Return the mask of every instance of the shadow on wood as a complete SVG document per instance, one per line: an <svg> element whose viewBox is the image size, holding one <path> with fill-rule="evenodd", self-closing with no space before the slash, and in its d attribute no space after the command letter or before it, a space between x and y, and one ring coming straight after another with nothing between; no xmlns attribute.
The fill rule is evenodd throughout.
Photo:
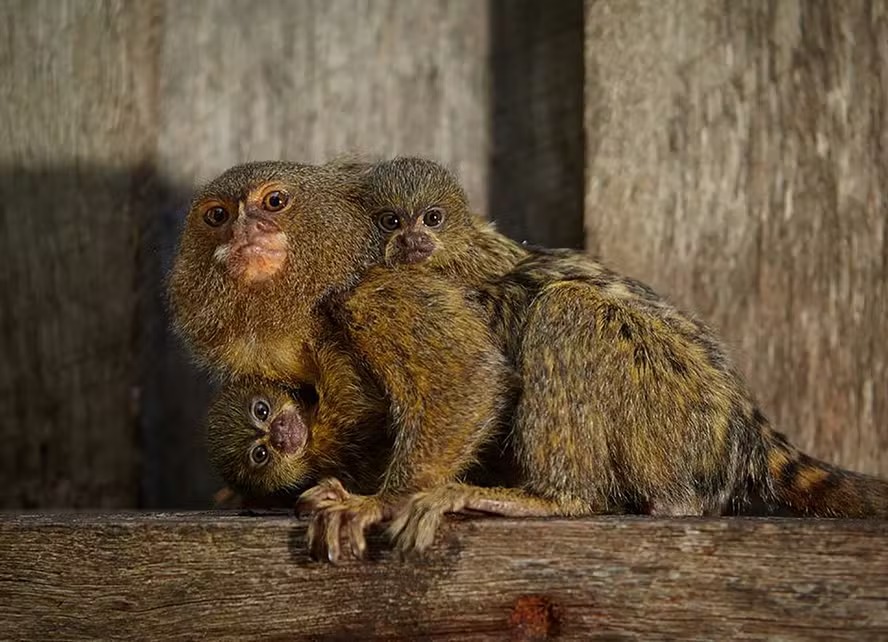
<svg viewBox="0 0 888 642"><path fill-rule="evenodd" d="M584 9L582 0L564 0L554 3L544 3L533 0L493 0L490 4L491 89L490 103L491 155L488 214L497 221L500 230L516 240L555 247L583 248L584 244L583 212L585 143L583 125L583 81Z"/></svg>
<svg viewBox="0 0 888 642"><path fill-rule="evenodd" d="M114 636L361 637L410 638L433 636L484 638L514 636L535 624L567 638L649 639L656 638L711 639L758 638L856 640L888 637L888 522L866 521L769 519L661 519L614 517L577 520L452 520L445 525L433 550L425 557L404 562L392 558L378 537L371 541L370 560L335 566L309 561L304 546L305 524L285 515L254 517L218 513L177 514L57 515L7 515L0 523L0 637L41 638L59 633L95 638Z"/></svg>
<svg viewBox="0 0 888 642"><path fill-rule="evenodd" d="M174 506L181 508L207 507L219 483L211 476L200 429L209 388L169 329L164 300L164 275L172 258L180 221L191 191L160 175L150 164L112 166L84 162L0 168L0 247L4 268L0 273L0 379L0 439L0 508L66 507L115 508Z"/></svg>

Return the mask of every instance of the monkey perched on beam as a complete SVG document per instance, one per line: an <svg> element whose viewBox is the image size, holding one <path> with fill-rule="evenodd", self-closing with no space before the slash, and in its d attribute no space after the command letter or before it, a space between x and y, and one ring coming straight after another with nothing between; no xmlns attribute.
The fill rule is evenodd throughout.
<svg viewBox="0 0 888 642"><path fill-rule="evenodd" d="M702 515L743 512L753 501L811 516L887 516L888 486L884 481L844 471L803 455L772 429L707 327L679 312L643 284L615 273L578 252L522 248L485 226L473 226L458 182L439 165L418 159L399 159L367 168L358 201L384 232L376 259L392 267L406 263L421 276L423 267L435 270L443 278L476 288L496 338L519 376L520 392L507 438L517 471L498 489L451 483L418 493L396 516L391 529L402 551L427 547L443 512L471 509L510 515L583 515L607 512ZM324 511L335 508L348 493L332 479L304 495L303 504ZM460 258L471 254L466 244L478 254L460 271ZM360 531L349 528L347 536L364 538ZM327 541L339 540L328 532ZM362 550L362 540L352 548Z"/></svg>
<svg viewBox="0 0 888 642"><path fill-rule="evenodd" d="M316 390L318 408L306 436L293 427L293 438L269 434L269 443L279 450L292 451L326 432L334 436L345 427L362 426L374 431L381 418L392 442L387 463L376 494L346 496L317 517L331 527L320 529L338 540L338 529L348 527L361 535L354 540L362 548L364 528L385 518L408 494L454 481L473 464L478 451L495 431L510 393L509 370L490 333L480 305L467 299L466 291L429 270L406 265L389 267L380 253L384 232L356 201L355 167L301 165L283 162L245 164L226 171L197 194L188 215L170 281L170 297L176 325L200 360L225 378L260 377L289 387L310 386ZM471 253L464 257L454 254L463 270L467 264L479 282L495 275ZM328 546L330 559L338 557L334 542ZM523 252L515 251L513 264Z"/></svg>

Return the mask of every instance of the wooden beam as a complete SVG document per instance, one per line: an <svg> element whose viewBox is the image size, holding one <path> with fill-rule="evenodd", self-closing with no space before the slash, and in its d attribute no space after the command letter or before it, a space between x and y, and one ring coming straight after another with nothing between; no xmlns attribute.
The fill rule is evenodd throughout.
<svg viewBox="0 0 888 642"><path fill-rule="evenodd" d="M577 520L456 520L446 523L433 550L423 558L405 561L393 559L380 537L372 540L369 560L335 566L309 561L304 545L305 523L284 515L246 516L220 513L7 515L0 520L0 637L41 639L62 635L106 639L112 637L347 637L424 638L429 636L529 638L535 629L568 638L795 639L864 640L888 637L888 521L764 519L664 519L617 517Z"/></svg>
<svg viewBox="0 0 888 642"><path fill-rule="evenodd" d="M488 211L502 232L519 241L555 247L584 248L583 211L585 142L583 138L584 46L584 8L582 0L562 0L548 3L535 0L490 0L490 169L488 191Z"/></svg>

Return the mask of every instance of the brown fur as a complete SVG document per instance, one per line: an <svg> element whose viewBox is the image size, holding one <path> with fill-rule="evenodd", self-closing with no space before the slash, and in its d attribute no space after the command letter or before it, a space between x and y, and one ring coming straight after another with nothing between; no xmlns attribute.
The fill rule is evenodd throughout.
<svg viewBox="0 0 888 642"><path fill-rule="evenodd" d="M508 371L479 309L466 299L464 290L421 269L368 268L383 262L381 235L374 219L356 197L355 167L318 167L278 162L249 164L230 169L202 190L189 213L170 283L171 302L177 326L202 362L228 378L260 377L286 385L309 384L318 388L318 412L311 424L312 435L326 435L334 451L341 448L344 426L362 426L368 406L366 396L385 398L385 420L392 443L389 461L376 494L366 497L354 496L331 510L319 512L316 533L335 532L342 526L357 527L358 536L404 494L451 482L473 464L477 452L496 426L509 385ZM287 255L278 273L263 273L263 280L242 280L238 275L253 273L240 265L251 256L234 252L234 244L243 230L269 226L286 236ZM236 389L221 398L210 420L229 426L243 424L243 400ZM286 484L302 483L313 475L309 460L337 454L308 450L309 457L288 460ZM274 214L259 211L260 196L271 182L291 196L287 206ZM241 485L256 483L261 491L285 483L280 476L259 482L234 464L229 467L229 477ZM212 228L203 220L208 204L226 203L233 215L228 223ZM210 441L219 458L243 452L244 437L236 437L231 447ZM265 221L257 227L253 214Z"/></svg>
<svg viewBox="0 0 888 642"><path fill-rule="evenodd" d="M540 514L579 515L613 512L646 512L654 514L717 515L752 511L759 501L770 511L788 510L800 516L888 517L888 482L838 469L802 454L771 428L716 338L704 324L680 312L644 284L618 274L577 251L533 249L509 272L478 283L473 265L503 265L501 248L511 243L492 228L478 227L468 249L463 233L450 238L447 227L437 232L436 253L428 262L449 277L476 285L496 336L519 377L521 389L507 440L519 472L502 489L452 485L417 494L390 527L402 551L421 549L429 543L441 512L470 509L509 515ZM393 204L408 198L414 211L440 204L453 179L432 163L418 159L399 159L373 167L374 184L367 189ZM451 268L471 256L463 273ZM453 244L458 253L447 256Z"/></svg>
<svg viewBox="0 0 888 642"><path fill-rule="evenodd" d="M347 200L353 185L351 173L334 166L314 166L275 161L251 163L231 168L201 189L195 198L186 219L169 284L170 303L176 327L200 363L222 375L252 375L280 381L299 380L313 382L317 376L312 354L313 344L324 328L314 306L332 290L348 288L369 265L379 261L367 254L373 229L364 223L362 212ZM292 195L291 206L277 216L287 237L287 261L279 275L258 283L245 284L233 278L214 257L215 250L230 238L230 228L210 228L201 217L205 203L221 201L234 207L268 182L285 183Z"/></svg>
<svg viewBox="0 0 888 642"><path fill-rule="evenodd" d="M494 225L471 211L464 191L455 176L439 164L427 160L412 158L400 158L367 165L361 175L362 184L357 193L360 205L369 213L392 211L410 221L416 221L432 207L444 212L444 223L437 229L425 228L425 232L433 238L436 249L423 265L464 287L476 288L507 273L520 261L530 255L528 250L496 231ZM381 255L388 259L396 254L391 250L396 234L383 231ZM397 261L386 260L386 264L393 266Z"/></svg>
<svg viewBox="0 0 888 642"><path fill-rule="evenodd" d="M430 543L443 512L469 510L509 515L581 515L608 512L644 512L673 515L742 513L760 499L770 509L788 509L799 515L864 517L888 514L888 483L838 469L801 454L770 427L709 328L674 308L645 285L615 273L576 251L525 250L468 214L464 197L453 178L437 165L417 159L402 159L375 165L363 174L364 185L357 198L366 213L392 209L413 220L430 206L444 207L452 224L434 232L435 251L424 265L398 266L387 246L391 238L380 237L376 261L390 265L406 281L432 270L445 280L474 288L498 343L520 377L521 394L512 411L512 430L499 434L516 467L499 481L506 487L486 488L436 478L436 459L430 456L429 484L394 513L391 529L401 551L420 550ZM357 553L362 550L362 523L349 525L342 514L367 500L337 490L335 483L325 482L306 498L329 517L315 533L317 547L337 555L342 531ZM427 434L425 444L449 445L441 432ZM375 335L368 331L365 344L355 343L373 354ZM428 391L423 368L402 375L417 378ZM442 346L429 344L429 359L447 352ZM342 327L361 327L362 322L345 322ZM359 303L362 315L374 308Z"/></svg>
<svg viewBox="0 0 888 642"><path fill-rule="evenodd" d="M771 428L721 346L706 326L680 312L643 284L617 274L589 258L570 251L539 251L483 294L494 324L501 336L520 338L503 344L508 356L513 360L525 391L516 409L513 436L526 490L566 506L560 513L641 510L663 514L719 514L744 512L754 499L810 516L885 516L888 509L888 483L843 471L803 455Z"/></svg>

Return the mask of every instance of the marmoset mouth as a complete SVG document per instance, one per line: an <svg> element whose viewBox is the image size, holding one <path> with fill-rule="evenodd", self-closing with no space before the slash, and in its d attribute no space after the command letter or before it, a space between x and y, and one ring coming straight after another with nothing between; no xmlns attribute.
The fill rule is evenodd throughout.
<svg viewBox="0 0 888 642"><path fill-rule="evenodd" d="M419 263L426 260L432 255L434 248L430 248L428 249L423 249L407 250L400 253L400 257L403 262L410 264Z"/></svg>
<svg viewBox="0 0 888 642"><path fill-rule="evenodd" d="M228 243L217 248L215 255L217 260L223 263L233 278L250 283L266 280L279 272L285 263L287 255L287 236L276 228L269 229L266 225L260 225L258 220L236 230L233 239Z"/></svg>
<svg viewBox="0 0 888 642"><path fill-rule="evenodd" d="M225 260L228 271L232 277L249 283L262 281L272 277L280 271L286 261L287 254L286 249L270 249L261 245L251 243L251 244L242 245L229 251Z"/></svg>

